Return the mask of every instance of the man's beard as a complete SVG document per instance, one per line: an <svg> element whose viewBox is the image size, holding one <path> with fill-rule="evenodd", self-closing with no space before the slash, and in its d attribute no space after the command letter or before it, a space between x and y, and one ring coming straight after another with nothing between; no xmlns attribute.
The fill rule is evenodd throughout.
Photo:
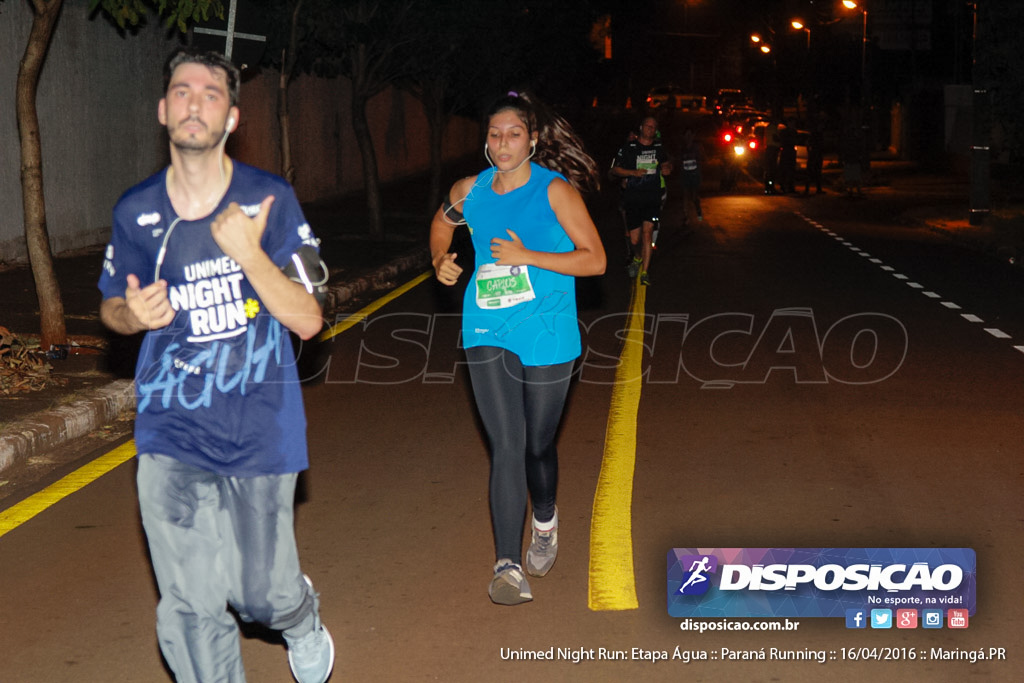
<svg viewBox="0 0 1024 683"><path fill-rule="evenodd" d="M186 154L196 154L208 151L216 148L225 137L226 130L222 131L219 135L212 135L205 141L197 139L191 135L185 134L180 136L176 134L180 126L169 130L169 135L171 143L179 152ZM183 124L188 123L192 120L190 119L183 122Z"/></svg>

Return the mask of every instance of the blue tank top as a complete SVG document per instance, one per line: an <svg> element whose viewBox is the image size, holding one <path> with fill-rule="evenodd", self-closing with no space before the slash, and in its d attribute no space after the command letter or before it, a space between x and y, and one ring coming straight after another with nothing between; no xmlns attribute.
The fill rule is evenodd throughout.
<svg viewBox="0 0 1024 683"><path fill-rule="evenodd" d="M467 197L462 210L470 230L475 251L475 268L464 298L462 329L464 348L491 346L503 348L517 354L524 366L543 366L571 361L581 354L581 345L576 306L574 277L531 266L525 267L533 293L532 299L502 307L483 293L487 281L481 273L481 267L494 263L489 244L495 238L509 239L508 230L513 230L528 249L556 253L570 252L576 248L558 221L548 199L548 187L553 180L564 176L531 162L531 176L526 184L502 196L492 190L493 168L482 171Z"/></svg>

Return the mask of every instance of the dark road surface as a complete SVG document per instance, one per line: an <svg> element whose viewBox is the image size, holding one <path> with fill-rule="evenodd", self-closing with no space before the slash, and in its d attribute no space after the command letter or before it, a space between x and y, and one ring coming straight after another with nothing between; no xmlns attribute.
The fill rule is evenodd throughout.
<svg viewBox="0 0 1024 683"><path fill-rule="evenodd" d="M549 577L532 580L534 602L513 608L492 606L486 594L493 558L486 489L488 461L455 341L457 298L429 279L304 357L308 372L322 370L306 390L312 469L304 476L296 523L303 566L322 594L322 614L339 648L334 681L879 681L1018 681L1024 676L1021 571L1024 542L1020 426L1024 400L1024 308L1021 273L893 219L911 198L883 188L861 202L840 197L765 197L750 180L734 194L705 197L704 221L682 230L677 196L671 195L646 297L648 378L640 386L631 510L631 548L637 608L608 610L588 607L592 515L613 392L614 362L622 348L614 321L630 307L630 283L623 270L621 228L608 192L593 209L609 254L608 273L579 285L588 356L572 391L560 438L560 556ZM0 538L0 635L3 683L166 681L153 630L156 597L134 499L134 461L129 461ZM934 547L976 549L978 608L967 630L849 630L840 619L802 619L796 632L687 632L666 612L666 553L673 547ZM290 681L284 647L273 635L251 633L242 646L250 682ZM751 661L723 656L723 651L830 651L828 661ZM908 648L916 659L849 662L842 648ZM932 648L971 651L1006 647L1005 661L935 661ZM518 653L553 648L594 654L595 660L521 661ZM877 322L873 343L843 335L851 318ZM673 655L676 649L699 661L634 659L634 648Z"/></svg>

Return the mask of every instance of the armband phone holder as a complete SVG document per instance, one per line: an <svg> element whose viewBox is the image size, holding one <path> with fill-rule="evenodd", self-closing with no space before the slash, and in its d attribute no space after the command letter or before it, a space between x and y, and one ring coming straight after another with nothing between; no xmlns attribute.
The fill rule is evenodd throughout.
<svg viewBox="0 0 1024 683"><path fill-rule="evenodd" d="M311 246L303 245L291 255L289 263L282 270L289 279L304 286L308 292L314 296L319 304L323 304L326 299L327 291L327 283L329 276L327 266L320 257L318 252Z"/></svg>

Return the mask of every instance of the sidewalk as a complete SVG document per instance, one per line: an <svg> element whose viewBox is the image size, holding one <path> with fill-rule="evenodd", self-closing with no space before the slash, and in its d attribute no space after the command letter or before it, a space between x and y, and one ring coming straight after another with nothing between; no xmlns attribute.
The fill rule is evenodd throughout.
<svg viewBox="0 0 1024 683"><path fill-rule="evenodd" d="M909 162L882 159L872 162L872 177L867 186L868 193L873 188L885 187L894 191L935 196L934 202L923 203L899 216L903 221L924 226L966 248L982 252L1006 263L1017 266L1024 265L1024 196L1020 196L1016 178L1004 179L992 177L990 192L992 209L983 219L981 225L970 225L970 179L963 176L922 172Z"/></svg>
<svg viewBox="0 0 1024 683"><path fill-rule="evenodd" d="M43 388L30 391L19 385L38 384L22 376L0 375L0 476L18 464L84 436L121 418L130 419L135 406L132 378L136 339L126 339L108 333L98 318L100 295L97 286L104 251L102 245L56 257L55 264L60 283L70 346L66 358L47 360L51 368ZM321 242L321 251L331 273L325 319L359 306L361 296L393 287L429 267L425 183L415 180L384 188L385 240L368 239L365 200L362 194L303 206L308 220ZM0 266L0 325L23 340L39 333L39 315L34 283L28 265ZM420 199L420 212L410 203Z"/></svg>

